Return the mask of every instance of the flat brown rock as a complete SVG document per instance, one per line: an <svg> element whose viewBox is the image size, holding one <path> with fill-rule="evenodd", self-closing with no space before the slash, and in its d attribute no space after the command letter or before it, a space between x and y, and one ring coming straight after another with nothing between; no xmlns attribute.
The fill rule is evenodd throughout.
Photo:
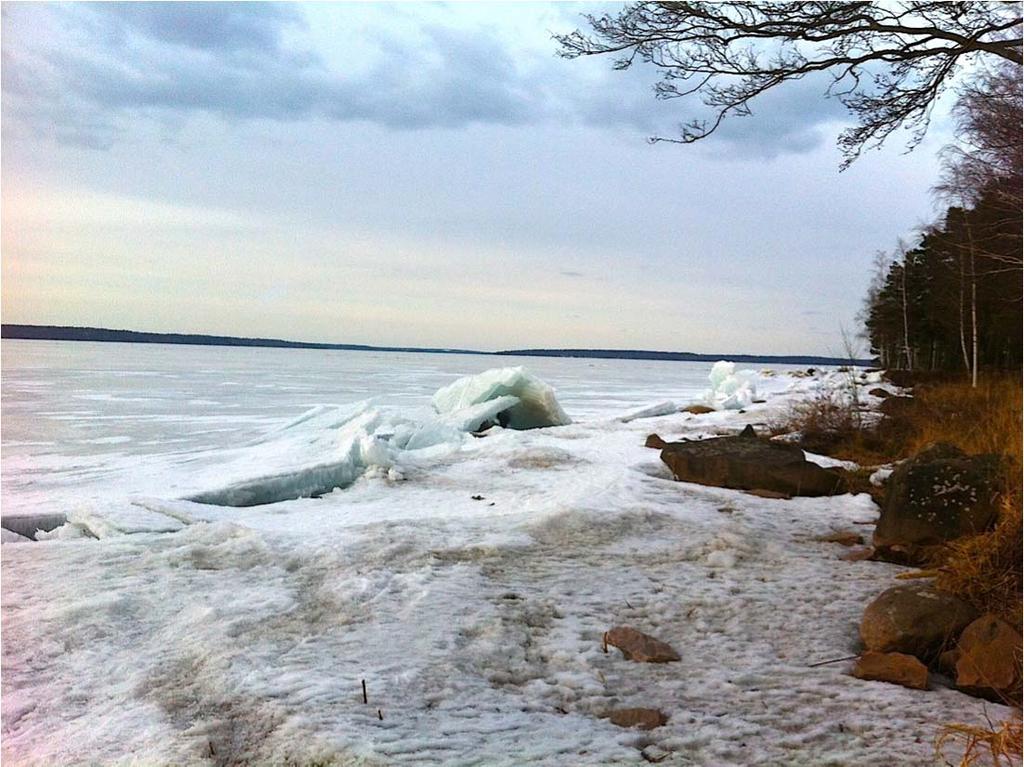
<svg viewBox="0 0 1024 767"><path fill-rule="evenodd" d="M815 539L820 542L833 543L849 547L864 544L863 536L854 531L838 531Z"/></svg>
<svg viewBox="0 0 1024 767"><path fill-rule="evenodd" d="M715 408L700 404L692 404L683 408L681 412L685 412L698 415L715 412Z"/></svg>
<svg viewBox="0 0 1024 767"><path fill-rule="evenodd" d="M647 708L626 708L610 711L609 720L614 724L620 727L632 728L634 727L645 730L651 730L663 725L667 722L667 718L660 710Z"/></svg>
<svg viewBox="0 0 1024 767"><path fill-rule="evenodd" d="M868 651L859 658L852 672L853 676L862 680L888 682L910 688L927 689L928 673L927 667L919 660L913 656L900 653L884 653Z"/></svg>
<svg viewBox="0 0 1024 767"><path fill-rule="evenodd" d="M679 661L681 656L668 644L651 636L630 627L618 626L605 633L604 638L605 644L619 648L626 659L641 662L659 663Z"/></svg>
<svg viewBox="0 0 1024 767"><path fill-rule="evenodd" d="M796 446L760 439L749 425L740 435L712 438L702 440L667 443L662 450L661 459L672 471L677 480L712 486L751 491L767 491L792 496L812 496L833 495L847 492L848 486L843 473L826 469L806 460L802 449Z"/></svg>

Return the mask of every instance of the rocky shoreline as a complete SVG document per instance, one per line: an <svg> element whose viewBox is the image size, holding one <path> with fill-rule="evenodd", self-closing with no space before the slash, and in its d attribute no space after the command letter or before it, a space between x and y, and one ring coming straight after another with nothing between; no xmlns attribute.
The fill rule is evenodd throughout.
<svg viewBox="0 0 1024 767"><path fill-rule="evenodd" d="M866 606L859 630L862 650L849 673L858 678L926 690L932 673L966 694L1020 707L1022 691L1022 631L1000 615L982 611L931 583L935 572L924 571L903 573L916 581L891 587ZM997 454L969 456L953 445L938 442L894 466L869 467L881 511L869 547L853 550L843 558L853 561L868 559L910 566L926 566L939 560L944 546L995 528L1001 500L999 482L1007 458ZM749 423L739 435L668 443L657 434L648 435L645 446L660 450L660 458L679 481L746 491L754 495L784 500L797 496L838 495L861 483L855 475L841 467L824 468L806 459L798 438L781 442L758 436ZM880 419L872 420L871 430L885 429L889 419L906 407L912 396L908 388L897 392L877 386L866 393L877 402ZM864 544L858 532L834 534L829 540L846 545ZM878 376L863 376L852 385L867 388ZM905 387L910 381L898 372L891 377ZM712 412L698 405L689 412Z"/></svg>

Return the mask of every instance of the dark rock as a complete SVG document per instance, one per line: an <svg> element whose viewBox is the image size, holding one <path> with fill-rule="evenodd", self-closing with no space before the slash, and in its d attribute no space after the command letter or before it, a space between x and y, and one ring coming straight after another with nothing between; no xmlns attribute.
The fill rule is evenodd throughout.
<svg viewBox="0 0 1024 767"><path fill-rule="evenodd" d="M956 667L956 663L959 657L959 650L955 648L940 653L933 665L939 671L955 679Z"/></svg>
<svg viewBox="0 0 1024 767"><path fill-rule="evenodd" d="M890 398L894 396L892 393L885 389L879 387L873 389L868 392L869 395L877 397L882 399L886 399Z"/></svg>
<svg viewBox="0 0 1024 767"><path fill-rule="evenodd" d="M659 709L643 708L627 708L614 710L609 713L609 720L614 724L620 727L632 728L634 727L645 730L651 730L663 725L667 722L667 718Z"/></svg>
<svg viewBox="0 0 1024 767"><path fill-rule="evenodd" d="M883 400L877 410L890 418L899 418L904 416L917 406L913 397L905 396L891 396Z"/></svg>
<svg viewBox="0 0 1024 767"><path fill-rule="evenodd" d="M914 458L900 464L886 482L884 503L874 534L873 544L884 554L889 551L902 557L902 561L915 562L915 552L925 547L933 546L967 535L987 530L994 525L998 514L997 496L1002 472L1002 459L996 455L968 456L953 446L940 443L927 449Z"/></svg>
<svg viewBox="0 0 1024 767"><path fill-rule="evenodd" d="M901 370L886 370L884 374L884 378L893 384L902 388L909 388L913 386L916 381L916 377L913 371Z"/></svg>
<svg viewBox="0 0 1024 767"><path fill-rule="evenodd" d="M996 615L986 614L973 622L962 632L958 644L955 666L957 685L976 694L1006 702L1019 699L1021 686L1022 637L1019 631Z"/></svg>
<svg viewBox="0 0 1024 767"><path fill-rule="evenodd" d="M907 584L888 589L867 606L860 623L860 636L867 650L885 653L893 652L909 654L929 663L950 644L977 615L976 611L966 603L953 596L937 590L930 584Z"/></svg>
<svg viewBox="0 0 1024 767"><path fill-rule="evenodd" d="M914 656L900 653L884 653L868 651L859 658L851 674L857 678L870 681L881 681L895 684L914 689L927 689L928 668Z"/></svg>
<svg viewBox="0 0 1024 767"><path fill-rule="evenodd" d="M749 424L740 435L666 444L662 450L661 459L672 471L677 480L748 491L769 491L790 496L811 496L834 495L847 492L847 483L842 471L829 470L807 461L800 447L759 439Z"/></svg>
<svg viewBox="0 0 1024 767"><path fill-rule="evenodd" d="M672 647L664 642L630 627L620 626L613 628L604 634L604 640L606 644L619 648L622 652L626 659L641 662L662 663L666 662L679 661L680 657Z"/></svg>

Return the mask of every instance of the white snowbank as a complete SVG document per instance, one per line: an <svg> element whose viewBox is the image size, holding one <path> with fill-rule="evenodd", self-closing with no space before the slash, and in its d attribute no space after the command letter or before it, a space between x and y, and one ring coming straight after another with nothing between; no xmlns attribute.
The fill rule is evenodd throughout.
<svg viewBox="0 0 1024 767"><path fill-rule="evenodd" d="M757 376L756 372L752 370L744 370L736 371L734 362L720 361L714 364L708 377L712 387L705 393L704 400L708 406L721 410L733 410L744 409L750 406L757 395L755 380Z"/></svg>
<svg viewBox="0 0 1024 767"><path fill-rule="evenodd" d="M570 424L571 420L556 400L554 389L522 367L494 368L477 375L462 378L436 392L432 401L435 410L440 414L448 414L487 402L510 396L516 398L517 402L494 415L502 425L514 429L526 429Z"/></svg>

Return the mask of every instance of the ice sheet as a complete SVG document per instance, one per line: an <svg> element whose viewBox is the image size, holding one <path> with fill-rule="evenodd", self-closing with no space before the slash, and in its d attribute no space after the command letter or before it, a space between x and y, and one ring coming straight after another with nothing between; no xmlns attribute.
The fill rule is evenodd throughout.
<svg viewBox="0 0 1024 767"><path fill-rule="evenodd" d="M673 401L663 401L665 402L656 403L634 410L618 418L618 420L624 423L628 423L635 420L646 418L650 418L673 414L679 412L679 408Z"/></svg>

